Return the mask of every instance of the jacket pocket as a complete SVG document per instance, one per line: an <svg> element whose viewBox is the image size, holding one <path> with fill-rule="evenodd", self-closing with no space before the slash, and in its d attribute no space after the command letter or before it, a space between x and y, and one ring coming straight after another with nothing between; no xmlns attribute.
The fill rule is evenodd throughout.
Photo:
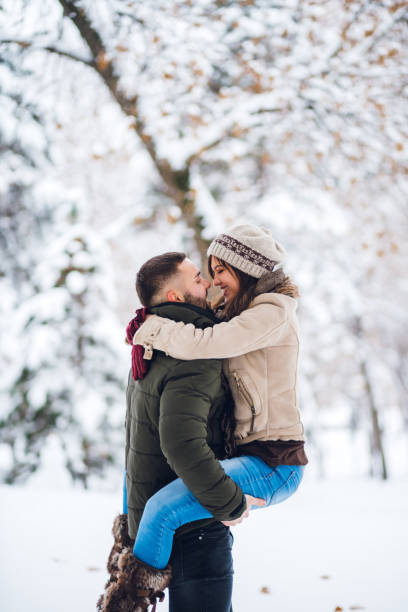
<svg viewBox="0 0 408 612"><path fill-rule="evenodd" d="M237 422L242 423L250 422L248 433L253 433L255 421L255 417L260 413L260 405L259 396L250 378L244 372L236 371L231 371L232 389L235 405L235 417Z"/></svg>

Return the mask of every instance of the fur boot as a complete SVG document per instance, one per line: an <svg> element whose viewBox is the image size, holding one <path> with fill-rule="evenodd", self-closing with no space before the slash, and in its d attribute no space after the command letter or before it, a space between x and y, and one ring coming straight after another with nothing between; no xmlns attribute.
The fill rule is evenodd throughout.
<svg viewBox="0 0 408 612"><path fill-rule="evenodd" d="M114 538L114 543L109 556L107 564L107 568L108 572L115 581L118 570L118 560L121 553L126 548L133 547L134 541L128 536L128 522L126 514L120 514L115 518L112 529L112 533Z"/></svg>
<svg viewBox="0 0 408 612"><path fill-rule="evenodd" d="M103 612L146 612L149 606L156 604L157 599L162 602L164 598L164 589L169 585L171 578L171 569L169 565L163 570L156 569L142 562L135 557L131 549L127 547L119 556L117 564L118 569L116 581L112 581L108 584L104 594L98 602L98 611Z"/></svg>
<svg viewBox="0 0 408 612"><path fill-rule="evenodd" d="M117 581L119 569L118 564L119 557L125 548L133 547L133 541L128 534L128 519L126 514L121 514L116 516L113 523L112 532L114 539L114 543L110 552L107 564L107 569L109 574L109 578L105 585L105 593L112 583L118 582ZM104 595L102 594L97 603L97 611L104 611L103 605ZM122 612L126 612L126 608L124 608ZM133 610L133 608L129 608L129 610Z"/></svg>

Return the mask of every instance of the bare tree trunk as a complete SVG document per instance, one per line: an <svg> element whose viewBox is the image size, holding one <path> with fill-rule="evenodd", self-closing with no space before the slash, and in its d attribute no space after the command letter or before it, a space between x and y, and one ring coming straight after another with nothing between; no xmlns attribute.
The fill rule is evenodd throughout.
<svg viewBox="0 0 408 612"><path fill-rule="evenodd" d="M379 419L377 406L375 400L371 383L368 372L367 364L365 360L362 360L360 364L361 372L363 376L367 393L371 419L372 429L372 447L374 463L374 473L377 473L376 465L378 460L381 466L381 475L383 480L388 479L388 473L382 439L382 430L379 424Z"/></svg>
<svg viewBox="0 0 408 612"><path fill-rule="evenodd" d="M364 331L361 317L359 316L353 319L351 327L357 337L362 348L362 357L360 357L360 370L364 380L370 414L371 428L371 437L370 441L371 457L371 468L370 472L373 476L379 473L385 481L388 477L388 472L383 443L383 433L379 423L379 413L368 369L367 360L365 356L366 352L364 344Z"/></svg>
<svg viewBox="0 0 408 612"><path fill-rule="evenodd" d="M203 224L202 219L196 210L194 191L190 187L190 165L197 156L192 156L187 160L185 168L178 170L173 169L167 159L158 158L157 148L153 138L140 116L138 109L138 96L128 97L119 89L119 76L116 72L113 62L108 59L108 55L101 37L92 24L84 9L77 0L58 0L64 9L64 16L70 19L76 27L91 53L92 60L89 64L99 75L107 87L125 115L134 118L134 129L151 158L165 186L165 190L179 208L183 218L189 228L193 230L194 241L203 265L206 259L206 252L209 242L202 237Z"/></svg>
<svg viewBox="0 0 408 612"><path fill-rule="evenodd" d="M406 353L407 353L406 345L401 340L401 345L397 344L397 348L398 362L394 372L396 380L396 385L399 392L401 413L404 421L404 425L408 430L408 366L407 368L408 361Z"/></svg>

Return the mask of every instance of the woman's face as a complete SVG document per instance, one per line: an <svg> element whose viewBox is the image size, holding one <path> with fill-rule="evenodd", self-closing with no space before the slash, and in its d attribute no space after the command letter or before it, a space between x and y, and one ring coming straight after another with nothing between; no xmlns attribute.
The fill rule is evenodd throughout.
<svg viewBox="0 0 408 612"><path fill-rule="evenodd" d="M214 285L220 288L223 294L225 302L227 302L234 298L238 294L239 288L239 281L237 276L229 269L225 265L222 261L213 256L211 259L211 266L213 274L213 279Z"/></svg>

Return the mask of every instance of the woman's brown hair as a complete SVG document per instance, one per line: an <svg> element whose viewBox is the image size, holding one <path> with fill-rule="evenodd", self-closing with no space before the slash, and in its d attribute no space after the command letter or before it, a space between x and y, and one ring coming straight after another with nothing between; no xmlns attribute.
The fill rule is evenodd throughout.
<svg viewBox="0 0 408 612"><path fill-rule="evenodd" d="M281 293L294 298L299 297L299 292L297 286L280 269L275 272L268 273L272 282L266 291L257 291L257 284L260 279L251 276L229 264L223 260L219 259L223 266L231 272L239 281L239 287L237 295L230 301L226 303L223 311L225 319L228 320L238 315L249 307L249 305L258 293L269 292ZM208 259L208 268L211 278L215 277L211 266L212 256L210 255ZM273 284L273 275L276 274L276 285Z"/></svg>

